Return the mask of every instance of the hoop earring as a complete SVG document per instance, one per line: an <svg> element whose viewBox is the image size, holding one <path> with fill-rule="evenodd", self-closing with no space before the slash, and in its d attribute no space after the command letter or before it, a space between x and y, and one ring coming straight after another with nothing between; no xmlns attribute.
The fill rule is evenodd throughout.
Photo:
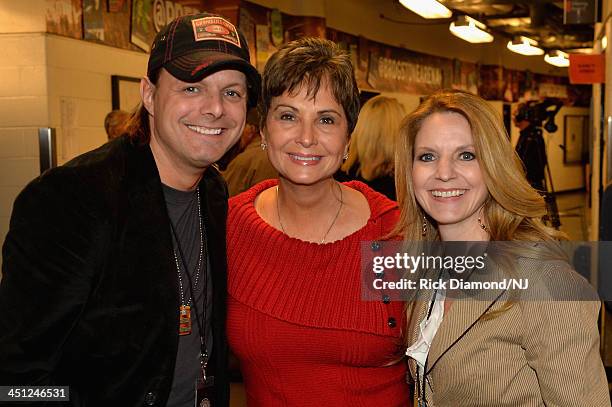
<svg viewBox="0 0 612 407"><path fill-rule="evenodd" d="M482 228L481 229L487 232L489 231L487 226L486 225L482 223L481 217L479 216L477 220L478 221L478 225Z"/></svg>
<svg viewBox="0 0 612 407"><path fill-rule="evenodd" d="M425 215L423 215L422 231L421 235L423 236L421 237L425 237L427 233L428 227L427 219Z"/></svg>

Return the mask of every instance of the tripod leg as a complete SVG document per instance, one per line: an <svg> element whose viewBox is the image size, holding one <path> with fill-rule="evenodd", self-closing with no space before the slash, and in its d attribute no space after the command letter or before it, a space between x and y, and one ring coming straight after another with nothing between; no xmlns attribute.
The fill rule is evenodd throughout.
<svg viewBox="0 0 612 407"><path fill-rule="evenodd" d="M553 227L558 230L561 225L556 199L555 192L552 180L550 169L547 161L545 165L547 177L545 177L546 189L545 196L544 195L549 218ZM547 187L549 182L550 188Z"/></svg>

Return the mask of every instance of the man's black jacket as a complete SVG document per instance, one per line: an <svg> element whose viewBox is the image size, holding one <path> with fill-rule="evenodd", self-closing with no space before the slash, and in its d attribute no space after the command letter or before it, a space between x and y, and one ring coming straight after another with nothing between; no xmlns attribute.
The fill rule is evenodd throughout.
<svg viewBox="0 0 612 407"><path fill-rule="evenodd" d="M124 136L42 175L30 183L19 195L15 201L8 234L3 247L3 278L0 284L0 385L70 385L71 406L165 406L171 387L178 344L178 320L179 298L169 222L159 174L149 145L137 146ZM227 378L227 342L225 332L226 300L226 271L225 222L227 210L227 188L215 168L208 168L199 184L214 286L213 319L214 348L211 357L209 375L215 375L217 406L227 406L230 387Z"/></svg>

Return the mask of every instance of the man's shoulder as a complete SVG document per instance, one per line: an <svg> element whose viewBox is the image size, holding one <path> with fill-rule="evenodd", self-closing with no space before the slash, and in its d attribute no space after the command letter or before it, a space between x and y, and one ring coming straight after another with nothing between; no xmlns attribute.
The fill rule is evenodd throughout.
<svg viewBox="0 0 612 407"><path fill-rule="evenodd" d="M124 164L131 152L137 148L126 135L110 141L95 149L84 153L72 159L61 166L51 170L49 172L70 173L81 173L85 174L89 172L96 173L100 171L111 171L119 165Z"/></svg>
<svg viewBox="0 0 612 407"><path fill-rule="evenodd" d="M20 197L30 197L45 201L49 200L56 201L69 201L78 200L82 202L91 199L100 199L101 195L108 195L111 191L115 190L127 172L128 161L132 155L131 151L137 148L126 138L118 138L95 149L78 156L64 164L46 171L28 184L21 193Z"/></svg>

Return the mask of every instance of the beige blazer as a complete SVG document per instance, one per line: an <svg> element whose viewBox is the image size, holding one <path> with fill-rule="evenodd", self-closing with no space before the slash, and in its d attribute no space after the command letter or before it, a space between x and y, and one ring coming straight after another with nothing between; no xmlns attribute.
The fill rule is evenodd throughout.
<svg viewBox="0 0 612 407"><path fill-rule="evenodd" d="M494 407L568 406L610 407L610 401L606 377L599 351L599 336L597 324L600 301L567 301L573 297L542 301L540 289L550 293L564 287L578 287L581 292L594 292L585 280L567 266L549 265L542 271L542 263L524 264L525 275L539 275L539 280L531 285L529 297L515 302L512 306L491 319L482 316L488 310L500 310L508 305L509 291L496 290L485 300L455 300L445 315L433 341L428 355L425 394L428 407L448 407L469 406ZM427 292L409 307L408 344L414 343L418 337L419 324L426 316L433 292ZM408 358L411 378L416 381L416 361ZM423 387L422 376L420 382L414 385Z"/></svg>

